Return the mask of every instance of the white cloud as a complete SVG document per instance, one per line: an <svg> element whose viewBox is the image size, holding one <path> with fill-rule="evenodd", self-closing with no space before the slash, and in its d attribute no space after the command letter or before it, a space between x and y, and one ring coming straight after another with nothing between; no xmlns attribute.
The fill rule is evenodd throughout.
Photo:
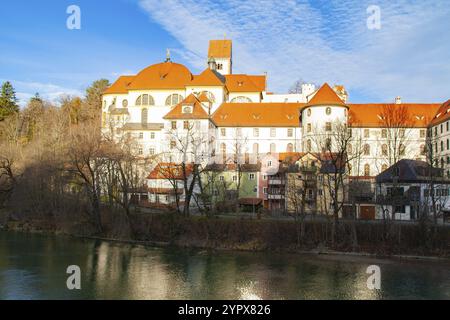
<svg viewBox="0 0 450 320"><path fill-rule="evenodd" d="M48 100L52 102L57 102L60 97L64 95L75 95L80 96L84 94L79 90L64 87L50 83L30 82L15 80L7 80L11 82L16 91L16 95L19 100L19 104L22 106L26 105L29 99L37 93L44 99ZM6 81L6 79L0 79L0 83Z"/></svg>
<svg viewBox="0 0 450 320"><path fill-rule="evenodd" d="M270 90L285 91L298 78L313 82L343 83L351 93L383 101L391 101L397 94L409 101L441 101L450 97L450 39L448 33L450 8L446 3L428 0L417 1L352 1L348 0L256 1L230 0L221 2L204 0L139 0L140 5L154 21L158 23L177 39L183 47L184 53L176 52L182 59L187 60L195 67L202 68L205 64L208 40L226 37L233 39L235 72L260 73L268 71ZM366 24L367 17L366 8L373 3L381 7L382 30L368 30Z"/></svg>

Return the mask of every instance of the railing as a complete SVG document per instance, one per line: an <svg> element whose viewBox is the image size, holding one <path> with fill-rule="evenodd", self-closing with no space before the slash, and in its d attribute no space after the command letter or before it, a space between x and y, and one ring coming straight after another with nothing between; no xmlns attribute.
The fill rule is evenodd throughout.
<svg viewBox="0 0 450 320"><path fill-rule="evenodd" d="M285 184L285 181L281 179L275 179L271 180L268 180L268 184L271 185L280 185Z"/></svg>

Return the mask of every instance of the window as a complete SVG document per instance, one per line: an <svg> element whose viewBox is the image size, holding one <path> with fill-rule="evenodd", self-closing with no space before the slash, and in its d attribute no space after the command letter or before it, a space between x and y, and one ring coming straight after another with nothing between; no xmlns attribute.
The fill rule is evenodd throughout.
<svg viewBox="0 0 450 320"><path fill-rule="evenodd" d="M128 100L124 99L122 102L122 106L123 108L127 108L128 106Z"/></svg>
<svg viewBox="0 0 450 320"><path fill-rule="evenodd" d="M386 129L382 129L381 132L381 137L383 138L387 138L387 130Z"/></svg>
<svg viewBox="0 0 450 320"><path fill-rule="evenodd" d="M365 164L364 169L364 175L366 176L370 176L370 166L369 164Z"/></svg>
<svg viewBox="0 0 450 320"><path fill-rule="evenodd" d="M173 94L169 96L168 96L165 103L166 106L172 106L176 105L182 101L183 99L184 98L180 95L178 94Z"/></svg>
<svg viewBox="0 0 450 320"><path fill-rule="evenodd" d="M363 149L364 155L369 156L370 154L370 146L369 144L365 144Z"/></svg>
<svg viewBox="0 0 450 320"><path fill-rule="evenodd" d="M215 98L214 94L208 91L203 91L202 93L206 94L207 97L210 102L213 103L215 102Z"/></svg>
<svg viewBox="0 0 450 320"><path fill-rule="evenodd" d="M152 96L147 94L146 94L139 96L136 101L136 106L151 106L155 104ZM128 102L127 103L128 105Z"/></svg>
<svg viewBox="0 0 450 320"><path fill-rule="evenodd" d="M275 153L276 151L276 144L275 143L271 143L270 146L270 151L271 153Z"/></svg>
<svg viewBox="0 0 450 320"><path fill-rule="evenodd" d="M331 151L332 145L332 143L331 138L327 138L325 141L325 150L330 151Z"/></svg>
<svg viewBox="0 0 450 320"><path fill-rule="evenodd" d="M226 136L226 128L221 128L221 136L224 137Z"/></svg>
<svg viewBox="0 0 450 320"><path fill-rule="evenodd" d="M450 141L448 138L446 142L447 146L447 150L449 150L450 148Z"/></svg>
<svg viewBox="0 0 450 320"><path fill-rule="evenodd" d="M444 142L442 141L440 142L441 150L442 151L444 151Z"/></svg>
<svg viewBox="0 0 450 320"><path fill-rule="evenodd" d="M311 140L307 140L307 143L306 148L307 152L310 152L311 150Z"/></svg>
<svg viewBox="0 0 450 320"><path fill-rule="evenodd" d="M155 132L151 132L150 134L150 138L153 139L155 139Z"/></svg>
<svg viewBox="0 0 450 320"><path fill-rule="evenodd" d="M148 110L149 109L145 108L141 110L141 123L143 124L147 124L148 120Z"/></svg>
<svg viewBox="0 0 450 320"><path fill-rule="evenodd" d="M271 128L270 131L270 137L276 137L276 128Z"/></svg>
<svg viewBox="0 0 450 320"><path fill-rule="evenodd" d="M259 145L258 143L254 143L253 146L253 153L254 155L258 155L259 151Z"/></svg>
<svg viewBox="0 0 450 320"><path fill-rule="evenodd" d="M223 70L223 64L222 63L218 63L216 66L216 69L219 70Z"/></svg>
<svg viewBox="0 0 450 320"><path fill-rule="evenodd" d="M332 108L328 107L326 109L326 113L327 115L331 115L332 110L330 109Z"/></svg>
<svg viewBox="0 0 450 320"><path fill-rule="evenodd" d="M143 134L144 136L143 132L140 132L139 135L139 139L143 139Z"/></svg>
<svg viewBox="0 0 450 320"><path fill-rule="evenodd" d="M150 156L151 155L155 155L156 151L155 153L155 148L150 148L149 151Z"/></svg>
<svg viewBox="0 0 450 320"><path fill-rule="evenodd" d="M318 196L322 196L323 194L323 192L320 188L318 191Z"/></svg>
<svg viewBox="0 0 450 320"><path fill-rule="evenodd" d="M224 181L224 176L220 176L219 179L220 181Z"/></svg>
<svg viewBox="0 0 450 320"><path fill-rule="evenodd" d="M347 152L348 154L352 154L353 152L352 148L352 144L348 144L347 148Z"/></svg>
<svg viewBox="0 0 450 320"><path fill-rule="evenodd" d="M420 130L420 138L425 138L426 136L426 130L422 130L424 129Z"/></svg>
<svg viewBox="0 0 450 320"><path fill-rule="evenodd" d="M400 138L404 138L405 136L405 129L400 129L399 132L399 136Z"/></svg>
<svg viewBox="0 0 450 320"><path fill-rule="evenodd" d="M253 173L249 173L249 180L255 180L255 174Z"/></svg>
<svg viewBox="0 0 450 320"><path fill-rule="evenodd" d="M266 187L263 188L263 193L266 194L268 193L268 188Z"/></svg>
<svg viewBox="0 0 450 320"><path fill-rule="evenodd" d="M263 175L262 178L263 176L263 180L267 180L267 175Z"/></svg>
<svg viewBox="0 0 450 320"><path fill-rule="evenodd" d="M293 145L292 143L288 143L286 150L288 152L293 152L293 148L294 150Z"/></svg>
<svg viewBox="0 0 450 320"><path fill-rule="evenodd" d="M253 136L255 137L259 137L259 128L254 128L253 131Z"/></svg>
<svg viewBox="0 0 450 320"><path fill-rule="evenodd" d="M267 163L267 167L271 167L272 166L272 162L270 159Z"/></svg>
<svg viewBox="0 0 450 320"><path fill-rule="evenodd" d="M193 113L192 112L192 107L188 106L184 106L186 107L183 107L182 113L187 114Z"/></svg>
<svg viewBox="0 0 450 320"><path fill-rule="evenodd" d="M311 116L312 111L310 110L312 109L308 109L307 111L307 115L308 117Z"/></svg>
<svg viewBox="0 0 450 320"><path fill-rule="evenodd" d="M250 98L243 96L239 96L234 98L231 100L231 103L252 103L252 100Z"/></svg>
<svg viewBox="0 0 450 320"><path fill-rule="evenodd" d="M287 130L287 136L289 137L293 137L293 130L294 129L290 128L288 129Z"/></svg>
<svg viewBox="0 0 450 320"><path fill-rule="evenodd" d="M388 156L388 146L385 144L383 144L382 147L382 155L384 156Z"/></svg>
<svg viewBox="0 0 450 320"><path fill-rule="evenodd" d="M183 121L183 126L184 130L189 130L190 129L190 125L189 121Z"/></svg>
<svg viewBox="0 0 450 320"><path fill-rule="evenodd" d="M426 150L425 145L422 144L420 147L420 153L421 155L425 155L426 154Z"/></svg>
<svg viewBox="0 0 450 320"><path fill-rule="evenodd" d="M331 122L326 122L325 130L329 132L330 131L332 130L332 126Z"/></svg>
<svg viewBox="0 0 450 320"><path fill-rule="evenodd" d="M226 144L224 143L222 143L221 146L221 152L224 156L226 154L227 150Z"/></svg>
<svg viewBox="0 0 450 320"><path fill-rule="evenodd" d="M176 141L172 140L170 143L170 149L175 149L176 147Z"/></svg>
<svg viewBox="0 0 450 320"><path fill-rule="evenodd" d="M176 130L177 128L177 122L175 121L171 121L171 128L172 130Z"/></svg>
<svg viewBox="0 0 450 320"><path fill-rule="evenodd" d="M449 131L449 123L447 120L446 125L446 131Z"/></svg>
<svg viewBox="0 0 450 320"><path fill-rule="evenodd" d="M237 180L237 176L235 175L232 176L232 181L236 182Z"/></svg>
<svg viewBox="0 0 450 320"><path fill-rule="evenodd" d="M370 133L369 129L364 129L364 138L369 138L370 137Z"/></svg>
<svg viewBox="0 0 450 320"><path fill-rule="evenodd" d="M312 130L311 125L309 122L307 125L307 132L311 132Z"/></svg>
<svg viewBox="0 0 450 320"><path fill-rule="evenodd" d="M138 154L141 155L143 154L143 150L141 146L139 149L138 147Z"/></svg>
<svg viewBox="0 0 450 320"><path fill-rule="evenodd" d="M406 147L402 144L400 144L399 149L399 155L401 156L405 156L406 151Z"/></svg>
<svg viewBox="0 0 450 320"><path fill-rule="evenodd" d="M441 124L440 127L440 132L442 135L443 131L443 124Z"/></svg>

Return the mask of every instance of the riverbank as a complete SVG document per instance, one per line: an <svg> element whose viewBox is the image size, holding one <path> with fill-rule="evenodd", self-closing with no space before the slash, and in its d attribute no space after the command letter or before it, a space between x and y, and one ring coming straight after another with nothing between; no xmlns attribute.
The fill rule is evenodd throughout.
<svg viewBox="0 0 450 320"><path fill-rule="evenodd" d="M433 238L430 240L430 231L418 225L391 225L389 233L396 236L386 238L385 225L378 223L358 223L351 225L347 222L340 222L338 244L332 248L330 240L331 224L324 222L305 222L301 237L299 225L294 222L250 219L230 219L198 217L185 218L171 214L132 214L129 232L123 232L122 228L117 228L117 217L113 219L106 212L103 216L104 230L102 234L96 234L83 224L78 222L71 224L36 219L30 220L11 219L3 220L3 227L8 230L54 234L64 234L72 236L150 246L174 246L184 248L194 248L223 251L278 252L283 253L305 253L319 255L364 256L368 257L429 260L450 258L450 229L446 227L438 227L433 232Z"/></svg>

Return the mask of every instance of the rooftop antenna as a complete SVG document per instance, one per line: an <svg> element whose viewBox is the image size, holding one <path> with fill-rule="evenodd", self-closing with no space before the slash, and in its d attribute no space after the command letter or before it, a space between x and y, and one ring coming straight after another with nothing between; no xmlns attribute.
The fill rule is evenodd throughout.
<svg viewBox="0 0 450 320"><path fill-rule="evenodd" d="M171 62L170 51L170 49L166 49L166 58L165 62Z"/></svg>

